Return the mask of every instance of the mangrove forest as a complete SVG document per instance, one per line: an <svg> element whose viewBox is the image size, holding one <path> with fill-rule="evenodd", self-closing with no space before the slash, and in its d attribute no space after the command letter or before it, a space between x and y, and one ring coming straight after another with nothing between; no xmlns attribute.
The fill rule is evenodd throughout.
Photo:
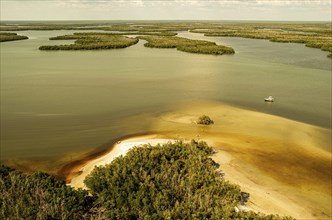
<svg viewBox="0 0 332 220"><path fill-rule="evenodd" d="M109 49L115 49L128 47L137 43L139 39L131 38L124 36L113 35L96 33L89 34L81 33L76 33L72 35L59 36L49 39L52 40L75 40L74 44L64 45L48 45L39 47L40 50L88 50Z"/></svg>
<svg viewBox="0 0 332 220"><path fill-rule="evenodd" d="M13 41L20 40L24 40L29 38L27 36L17 35L17 33L4 32L0 32L0 42Z"/></svg>
<svg viewBox="0 0 332 220"><path fill-rule="evenodd" d="M238 37L260 39L266 39L274 42L293 43L299 43L304 44L308 47L317 48L329 52L328 57L332 58L332 31L330 23L324 22L312 22L308 23L292 22L262 22L258 23L252 22L210 22L206 21L188 22L163 22L143 21L137 22L115 21L105 21L103 22L72 23L32 22L25 22L21 24L13 24L9 22L1 22L0 31L8 31L37 30L81 30L104 31L113 35L160 36L175 36L178 32L185 31L189 31L195 33L201 33L206 36L221 37ZM210 54L233 53L232 49L226 47L213 45L183 46L178 45L172 45L179 50L194 53L206 53ZM41 46L42 49L58 50L63 49L78 49L99 48L102 46L83 46L78 43L71 46ZM152 41L158 41L157 44L149 42L148 45L155 46L166 39L160 39L146 38ZM0 39L23 39L23 37L5 36L0 35ZM105 48L114 48L110 45ZM108 45L104 41L102 44Z"/></svg>
<svg viewBox="0 0 332 220"><path fill-rule="evenodd" d="M140 36L137 38L142 39L148 41L148 42L144 44L144 46L154 48L175 48L180 51L192 53L209 54L219 55L226 54L232 54L236 52L232 49L232 48L220 45L218 45L214 42L199 40L193 40L180 37L176 37L154 36Z"/></svg>

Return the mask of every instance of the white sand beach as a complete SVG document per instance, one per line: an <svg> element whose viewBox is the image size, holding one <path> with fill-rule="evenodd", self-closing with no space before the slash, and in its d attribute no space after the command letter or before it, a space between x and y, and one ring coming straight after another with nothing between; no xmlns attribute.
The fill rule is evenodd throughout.
<svg viewBox="0 0 332 220"><path fill-rule="evenodd" d="M172 141L171 139L164 139L158 138L158 135L148 135L144 136L130 138L120 141L114 145L111 151L100 157L96 159L87 162L84 166L80 167L77 171L77 175L72 177L70 184L72 187L86 189L86 187L83 182L86 176L93 170L95 166L99 166L104 165L109 163L117 157L124 155L128 152L128 150L136 146L139 146L147 144L154 145L166 143Z"/></svg>

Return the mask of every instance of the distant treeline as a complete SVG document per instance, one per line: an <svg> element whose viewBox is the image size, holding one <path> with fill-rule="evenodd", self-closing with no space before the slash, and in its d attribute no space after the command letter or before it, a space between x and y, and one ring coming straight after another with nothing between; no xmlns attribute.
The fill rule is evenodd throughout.
<svg viewBox="0 0 332 220"><path fill-rule="evenodd" d="M117 158L108 165L95 168L93 172L84 180L89 190L75 190L64 183L45 173L38 172L31 175L27 175L4 166L0 166L0 219L131 219L240 219L254 219L263 220L294 219L290 217L280 217L276 215L268 215L258 214L251 211L245 212L235 208L241 203L245 203L249 194L241 192L239 187L224 180L222 174L216 171L218 165L209 157L213 152L212 148L203 142L192 141L191 143L175 142L153 147L148 145L131 149L126 156L121 156Z"/></svg>
<svg viewBox="0 0 332 220"><path fill-rule="evenodd" d="M112 33L106 32L106 33L110 35L146 35L163 36L173 36L177 35L177 33L168 31L159 31L161 32L157 31L135 31L133 32L110 32Z"/></svg>
<svg viewBox="0 0 332 220"><path fill-rule="evenodd" d="M12 41L21 40L28 39L28 37L27 36L17 35L17 33L1 32L0 33L0 42Z"/></svg>
<svg viewBox="0 0 332 220"><path fill-rule="evenodd" d="M12 23L1 22L0 31L7 31L32 30L91 30L108 31L112 31L111 35L134 35L169 36L175 36L180 31L189 31L195 33L202 33L206 36L237 37L260 39L267 39L274 42L295 43L302 43L309 47L316 48L330 52L329 57L332 57L332 33L331 24L327 22L307 23L283 22L270 22L266 23L262 22L245 22L241 23L237 22L232 23L228 22L210 22L206 21L184 22L179 21L169 22L155 22L151 21L129 22L121 21L123 22L109 22L67 23L42 23L38 22L32 23L27 22L13 25ZM197 53L219 54L220 49L210 48L189 48L187 47L180 50ZM231 50L223 49L231 54ZM76 45L74 49L79 49Z"/></svg>
<svg viewBox="0 0 332 220"><path fill-rule="evenodd" d="M129 22L102 22L80 23L46 23L42 23L38 22L32 23L26 22L18 24L14 24L3 22L1 24L0 31L11 31L34 30L97 30L110 31L141 32L164 32L187 31L190 29L191 23L189 22L184 23L174 22L169 23L167 22L141 22L136 24Z"/></svg>
<svg viewBox="0 0 332 220"><path fill-rule="evenodd" d="M273 42L290 43L304 43L307 47L318 48L324 51L331 52L327 57L332 57L332 27L322 24L314 24L310 25L306 24L271 24L245 24L234 25L230 24L219 27L208 28L204 29L194 29L190 32L197 33L202 33L206 36L221 37L238 37L258 39L265 39L269 40Z"/></svg>
<svg viewBox="0 0 332 220"><path fill-rule="evenodd" d="M142 39L149 41L143 45L147 47L158 48L177 48L177 50L191 53L210 54L218 55L227 54L232 54L236 52L232 49L232 48L220 45L216 45L216 43L214 42L199 40L194 40L178 37L173 37L153 36L140 36L137 38Z"/></svg>
<svg viewBox="0 0 332 220"><path fill-rule="evenodd" d="M93 36L107 36L122 35L120 36L127 35L147 35L166 36L175 36L176 34L177 33L169 32L80 32L78 33L74 33L71 35L67 35L52 37L48 39L53 40L70 40L74 39L85 38Z"/></svg>

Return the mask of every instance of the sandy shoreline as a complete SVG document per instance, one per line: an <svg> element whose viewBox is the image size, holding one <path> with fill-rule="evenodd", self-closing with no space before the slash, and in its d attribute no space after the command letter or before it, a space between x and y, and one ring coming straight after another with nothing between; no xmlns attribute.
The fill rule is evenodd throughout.
<svg viewBox="0 0 332 220"><path fill-rule="evenodd" d="M279 117L237 108L216 103L205 103L205 105L194 105L182 106L176 111L161 115L154 119L151 130L157 131L155 135L147 135L125 139L115 145L107 154L89 161L82 166L70 171L71 175L71 185L76 188L84 187L83 181L85 177L94 167L108 163L116 157L125 154L131 147L148 143L152 145L163 143L180 138L184 140L198 139L206 141L218 151L212 158L221 165L221 169L225 174L225 179L233 183L240 185L242 190L250 193L251 197L248 207L259 212L283 215L290 215L298 219L331 219L331 154L328 150L331 146L331 141L327 139L331 134L331 130L321 128L293 121ZM207 113L216 123L212 126L201 126L194 123L198 116Z"/></svg>
<svg viewBox="0 0 332 220"><path fill-rule="evenodd" d="M86 176L93 170L95 166L99 166L104 165L109 163L117 157L124 155L128 152L128 150L136 146L139 146L147 144L154 145L161 144L173 141L172 139L158 138L158 135L147 135L125 139L116 143L109 152L102 156L87 162L86 164L78 168L78 170L75 170L75 173L70 180L69 186L70 185L75 188L80 188L87 189L83 182Z"/></svg>

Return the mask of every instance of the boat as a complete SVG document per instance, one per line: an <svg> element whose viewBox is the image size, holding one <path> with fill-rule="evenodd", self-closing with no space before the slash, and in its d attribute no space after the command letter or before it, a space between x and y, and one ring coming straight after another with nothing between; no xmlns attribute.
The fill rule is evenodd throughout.
<svg viewBox="0 0 332 220"><path fill-rule="evenodd" d="M268 98L264 98L264 101L269 102L274 102L274 98L271 96L266 97Z"/></svg>

